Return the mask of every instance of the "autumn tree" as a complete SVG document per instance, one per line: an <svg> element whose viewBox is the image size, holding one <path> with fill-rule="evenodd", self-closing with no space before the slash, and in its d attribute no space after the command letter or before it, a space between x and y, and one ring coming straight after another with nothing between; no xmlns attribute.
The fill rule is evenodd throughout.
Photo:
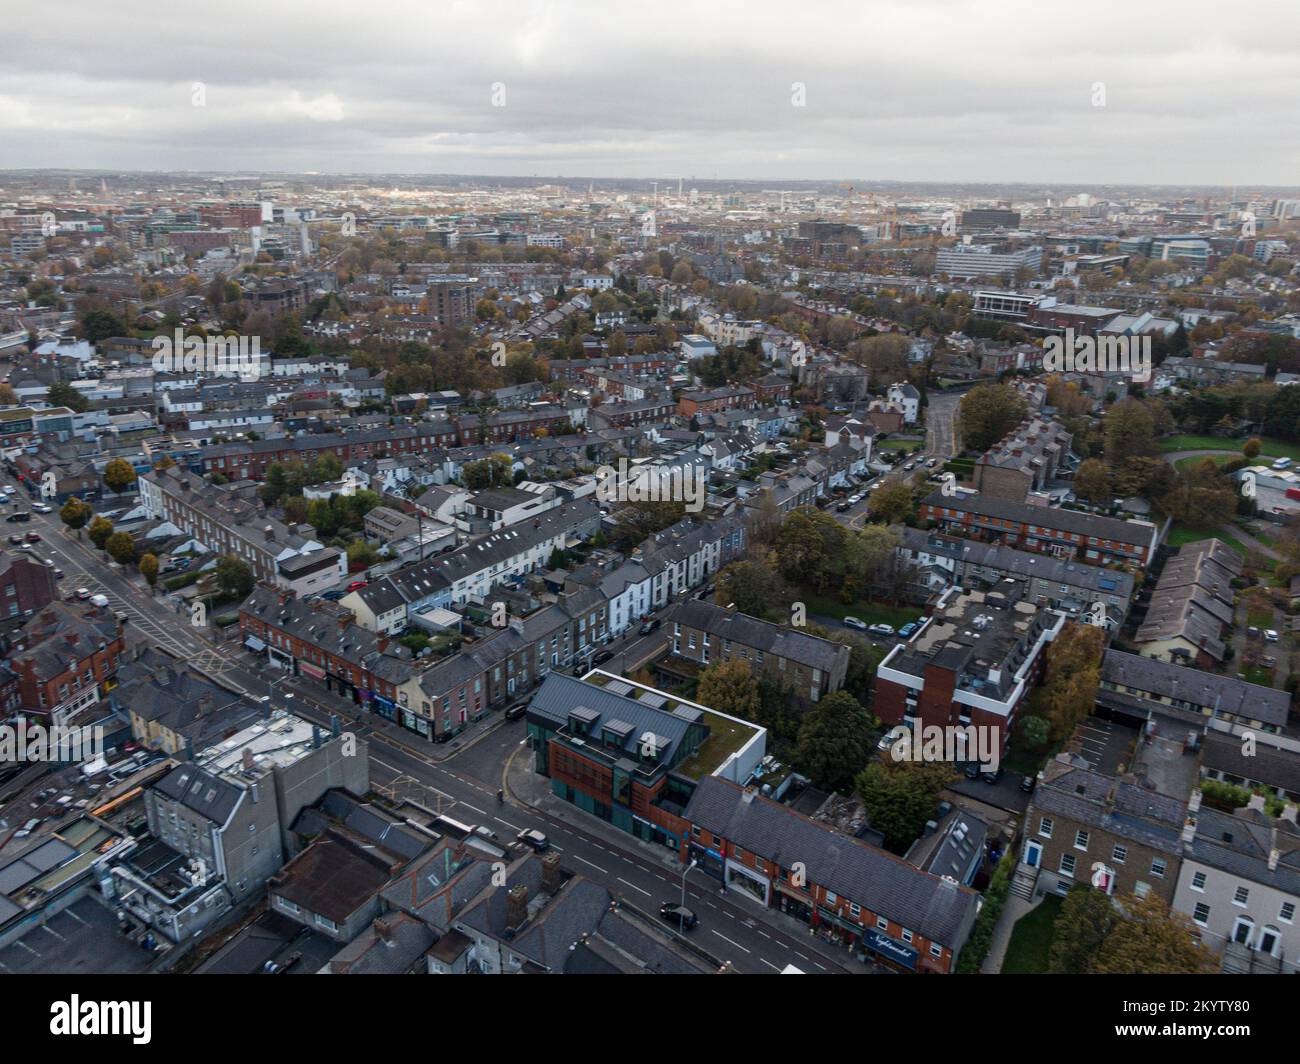
<svg viewBox="0 0 1300 1064"><path fill-rule="evenodd" d="M133 536L127 532L114 532L106 539L104 548L114 561L122 565L135 560L135 545Z"/></svg>
<svg viewBox="0 0 1300 1064"><path fill-rule="evenodd" d="M113 532L113 526L112 522L101 516L91 521L88 532L89 537L96 547L102 550Z"/></svg>
<svg viewBox="0 0 1300 1064"><path fill-rule="evenodd" d="M945 761L895 761L887 755L883 760L870 763L858 776L854 785L867 810L872 827L884 833L886 848L900 852L919 836L937 811L940 791L956 774L955 764Z"/></svg>
<svg viewBox="0 0 1300 1064"><path fill-rule="evenodd" d="M1105 463L1097 459L1087 459L1080 464L1074 475L1074 491L1077 496L1094 503L1100 503L1108 499L1110 494L1109 475Z"/></svg>
<svg viewBox="0 0 1300 1064"><path fill-rule="evenodd" d="M733 605L738 612L759 618L772 619L777 614L788 616L790 592L777 570L775 557L770 555L762 561L750 560L737 561L724 568L717 577L718 601L728 605Z"/></svg>
<svg viewBox="0 0 1300 1064"><path fill-rule="evenodd" d="M120 493L137 481L137 475L134 469L123 459L117 458L108 462L103 473L103 480L110 490L116 493Z"/></svg>
<svg viewBox="0 0 1300 1064"><path fill-rule="evenodd" d="M1105 939L1097 953L1092 969L1093 974L1173 975L1180 974L1211 974L1219 969L1216 956L1199 941L1197 928L1186 914L1172 910L1157 894L1151 893L1145 898L1125 898L1123 903L1124 917Z"/></svg>
<svg viewBox="0 0 1300 1064"><path fill-rule="evenodd" d="M159 559L152 553L146 553L139 559L138 570L152 589L156 584L159 572Z"/></svg>
<svg viewBox="0 0 1300 1064"><path fill-rule="evenodd" d="M1073 887L1066 896L1054 924L1052 945L1050 950L1048 972L1055 974L1089 974L1101 947L1122 917L1108 894L1083 884Z"/></svg>
<svg viewBox="0 0 1300 1064"><path fill-rule="evenodd" d="M915 501L911 488L904 481L895 481L882 485L870 495L868 509L872 519L887 524L901 524L907 521L914 513Z"/></svg>
<svg viewBox="0 0 1300 1064"><path fill-rule="evenodd" d="M965 448L983 452L1001 440L1024 420L1028 412L1028 402L1018 390L1007 384L983 383L970 390L961 399L958 414L960 437Z"/></svg>
<svg viewBox="0 0 1300 1064"><path fill-rule="evenodd" d="M748 663L742 660L737 659L718 663L701 672L695 698L700 704L743 720L756 720L759 712L759 686Z"/></svg>
<svg viewBox="0 0 1300 1064"><path fill-rule="evenodd" d="M59 512L61 521L71 529L77 531L79 539L81 531L93 515L93 507L79 497L73 496L67 500Z"/></svg>
<svg viewBox="0 0 1300 1064"><path fill-rule="evenodd" d="M1104 419L1105 455L1107 464L1114 468L1131 458L1153 455L1155 448L1155 423L1151 412L1145 403L1133 397L1129 397L1111 406Z"/></svg>
<svg viewBox="0 0 1300 1064"><path fill-rule="evenodd" d="M1033 715L1044 717L1049 722L1052 742L1062 741L1072 733L1075 727L1091 713L1100 683L1100 669L1105 639L1104 629L1099 626L1072 622L1066 624L1060 635L1048 645L1045 681L1031 696L1030 709Z"/></svg>

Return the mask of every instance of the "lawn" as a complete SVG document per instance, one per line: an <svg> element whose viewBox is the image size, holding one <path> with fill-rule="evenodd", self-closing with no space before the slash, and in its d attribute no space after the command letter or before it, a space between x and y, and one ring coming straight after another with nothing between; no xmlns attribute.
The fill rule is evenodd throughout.
<svg viewBox="0 0 1300 1064"><path fill-rule="evenodd" d="M1176 435L1160 441L1161 450L1167 453L1172 452L1194 450L1215 450L1229 452L1234 456L1240 455L1245 439L1234 440L1223 437L1191 435ZM1300 459L1300 444L1295 444L1269 437L1261 437L1262 446L1261 459L1265 454L1275 457L1289 457L1293 459Z"/></svg>
<svg viewBox="0 0 1300 1064"><path fill-rule="evenodd" d="M1246 667L1243 673L1244 678L1246 682L1265 687L1273 687L1273 670L1257 665Z"/></svg>
<svg viewBox="0 0 1300 1064"><path fill-rule="evenodd" d="M817 614L842 620L846 616L854 616L870 624L885 623L897 628L910 622L918 620L924 614L920 608L906 606L891 606L887 604L861 601L846 605L833 596L816 595L804 592L799 599L805 604L809 616Z"/></svg>
<svg viewBox="0 0 1300 1064"><path fill-rule="evenodd" d="M1169 531L1166 542L1171 547L1178 547L1212 538L1217 538L1240 553L1244 558L1247 553L1247 547L1239 541L1216 530L1201 530L1175 525Z"/></svg>
<svg viewBox="0 0 1300 1064"><path fill-rule="evenodd" d="M900 450L911 452L923 447L925 442L924 440L908 440L891 438L879 444L882 451L895 450Z"/></svg>
<svg viewBox="0 0 1300 1064"><path fill-rule="evenodd" d="M1047 973L1050 950L1054 936L1054 923L1059 915L1063 899L1056 895L1046 895L1038 906L1021 918L1014 927L1001 968L1002 974L1043 974Z"/></svg>

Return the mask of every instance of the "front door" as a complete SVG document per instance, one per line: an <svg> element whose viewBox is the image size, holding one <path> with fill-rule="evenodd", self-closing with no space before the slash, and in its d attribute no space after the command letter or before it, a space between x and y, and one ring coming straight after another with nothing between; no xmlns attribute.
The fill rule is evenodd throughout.
<svg viewBox="0 0 1300 1064"><path fill-rule="evenodd" d="M1040 864L1042 848L1041 844L1035 841L1030 841L1026 843L1025 862L1029 867L1037 868Z"/></svg>

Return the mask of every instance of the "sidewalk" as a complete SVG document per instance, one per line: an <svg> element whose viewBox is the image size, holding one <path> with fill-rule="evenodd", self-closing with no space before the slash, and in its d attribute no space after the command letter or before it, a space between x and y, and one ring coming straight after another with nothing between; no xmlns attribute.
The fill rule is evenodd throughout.
<svg viewBox="0 0 1300 1064"><path fill-rule="evenodd" d="M1037 895L1033 901L1029 901L1015 894L1009 894L1005 905L993 933L988 953L981 968L981 974L999 974L1012 933L1017 922L1041 903L1043 895Z"/></svg>

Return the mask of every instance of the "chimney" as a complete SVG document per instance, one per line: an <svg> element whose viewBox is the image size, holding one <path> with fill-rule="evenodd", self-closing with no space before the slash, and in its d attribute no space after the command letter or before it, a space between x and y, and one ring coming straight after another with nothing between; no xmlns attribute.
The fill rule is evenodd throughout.
<svg viewBox="0 0 1300 1064"><path fill-rule="evenodd" d="M1284 807L1280 815L1280 819L1288 821L1293 827L1297 825L1297 818L1298 808L1296 804L1292 803L1287 803Z"/></svg>
<svg viewBox="0 0 1300 1064"><path fill-rule="evenodd" d="M390 643L390 639L386 633L380 633L377 637L377 648L380 654L385 652Z"/></svg>
<svg viewBox="0 0 1300 1064"><path fill-rule="evenodd" d="M266 525L264 530L266 541L270 542L274 540L274 530L272 525Z"/></svg>
<svg viewBox="0 0 1300 1064"><path fill-rule="evenodd" d="M312 728L312 749L320 749L322 735L320 727L313 723Z"/></svg>
<svg viewBox="0 0 1300 1064"><path fill-rule="evenodd" d="M331 736L335 738L339 737L341 733L339 719L336 714L330 714L330 720Z"/></svg>
<svg viewBox="0 0 1300 1064"><path fill-rule="evenodd" d="M386 944L391 945L393 928L387 916L376 917L373 923L374 930L378 939Z"/></svg>
<svg viewBox="0 0 1300 1064"><path fill-rule="evenodd" d="M1247 809L1261 812L1265 812L1265 808L1266 800L1264 795L1256 794L1252 794L1247 805Z"/></svg>
<svg viewBox="0 0 1300 1064"><path fill-rule="evenodd" d="M542 893L553 896L557 893L561 885L561 875L560 860L558 852L552 850L541 856L541 889Z"/></svg>
<svg viewBox="0 0 1300 1064"><path fill-rule="evenodd" d="M1270 872L1276 871L1280 858L1280 852L1276 847L1270 848L1268 859L1268 868Z"/></svg>
<svg viewBox="0 0 1300 1064"><path fill-rule="evenodd" d="M252 771L256 768L252 750L246 747L242 751L242 768L246 771Z"/></svg>
<svg viewBox="0 0 1300 1064"><path fill-rule="evenodd" d="M208 716L212 711L214 707L214 700L212 695L209 693L204 695L199 699L198 708L198 715L200 718Z"/></svg>
<svg viewBox="0 0 1300 1064"><path fill-rule="evenodd" d="M743 804L748 805L752 803L756 794L756 788L752 787L746 787L741 798Z"/></svg>
<svg viewBox="0 0 1300 1064"><path fill-rule="evenodd" d="M510 888L507 894L507 907L506 924L508 929L515 931L527 920L528 912L528 888L522 884L517 884Z"/></svg>

